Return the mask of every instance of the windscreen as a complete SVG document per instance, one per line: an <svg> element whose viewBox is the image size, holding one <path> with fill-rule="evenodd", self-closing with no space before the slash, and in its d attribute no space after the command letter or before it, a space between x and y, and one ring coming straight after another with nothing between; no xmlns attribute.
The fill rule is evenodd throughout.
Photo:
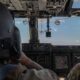
<svg viewBox="0 0 80 80"><path fill-rule="evenodd" d="M54 17L50 18L50 23L49 27L50 26L49 30L51 33L50 32L51 36L52 37L46 37L47 27L47 21L44 17L44 19L38 19L38 36L40 43L51 43L53 45L80 45L80 17L73 16L71 17ZM21 42L24 43L29 43L30 39L30 33L29 26L29 22L27 18L15 18L15 23L18 28L19 28L21 36ZM75 8L80 8L80 1L78 0L74 0L73 5L72 7Z"/></svg>
<svg viewBox="0 0 80 80"><path fill-rule="evenodd" d="M50 18L50 27L51 37L46 37L47 25L47 20L45 19L38 19L38 36L40 43L51 43L53 45L80 45L80 17L72 16L74 17L54 17ZM29 27L29 23L27 18L16 18L15 21L16 26L19 28L21 36L21 39L22 43L29 43L30 37L30 35L29 30L30 32Z"/></svg>

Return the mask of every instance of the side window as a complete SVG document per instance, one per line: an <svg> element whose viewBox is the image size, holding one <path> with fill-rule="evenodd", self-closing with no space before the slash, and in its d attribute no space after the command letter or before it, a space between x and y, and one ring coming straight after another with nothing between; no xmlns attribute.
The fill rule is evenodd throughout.
<svg viewBox="0 0 80 80"><path fill-rule="evenodd" d="M27 18L15 18L15 24L18 28L20 30L21 40L22 43L29 43L30 36L29 35L29 27L28 23L29 25L28 20Z"/></svg>
<svg viewBox="0 0 80 80"><path fill-rule="evenodd" d="M73 7L74 8L80 8L80 0L74 0Z"/></svg>

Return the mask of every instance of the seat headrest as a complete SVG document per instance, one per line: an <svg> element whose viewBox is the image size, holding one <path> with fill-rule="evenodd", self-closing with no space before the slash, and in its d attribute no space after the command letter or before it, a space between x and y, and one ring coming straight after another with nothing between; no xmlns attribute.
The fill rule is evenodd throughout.
<svg viewBox="0 0 80 80"><path fill-rule="evenodd" d="M0 39L7 38L7 37L11 37L11 35L13 31L14 25L14 21L12 16L8 9L4 4L0 3Z"/></svg>

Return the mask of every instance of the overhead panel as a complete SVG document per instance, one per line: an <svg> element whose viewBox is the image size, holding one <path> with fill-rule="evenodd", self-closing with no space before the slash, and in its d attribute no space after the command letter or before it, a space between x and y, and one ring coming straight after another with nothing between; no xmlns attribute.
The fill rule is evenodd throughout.
<svg viewBox="0 0 80 80"><path fill-rule="evenodd" d="M7 5L10 10L23 11L29 12L24 14L23 15L27 14L25 15L27 15L31 12L34 11L32 10L39 12L37 13L41 18L41 16L44 17L48 14L55 16L53 15L57 16L60 15L64 15L64 11L65 13L67 9L68 13L69 11L68 10L72 7L69 7L69 4L73 2L73 0L1 0L0 1L1 2ZM75 0L76 2L80 0ZM68 3L66 2L68 1ZM66 5L67 3L67 7Z"/></svg>
<svg viewBox="0 0 80 80"><path fill-rule="evenodd" d="M17 10L24 10L22 6L20 1L18 0L10 0L13 5L16 9Z"/></svg>

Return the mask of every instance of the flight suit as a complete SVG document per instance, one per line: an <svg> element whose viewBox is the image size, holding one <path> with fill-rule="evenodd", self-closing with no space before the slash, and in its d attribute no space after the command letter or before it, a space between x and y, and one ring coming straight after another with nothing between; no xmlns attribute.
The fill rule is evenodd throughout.
<svg viewBox="0 0 80 80"><path fill-rule="evenodd" d="M28 69L24 66L20 64L16 65L13 65L9 64L7 65L0 70L0 80L58 80L58 78L56 74L52 71L47 69L38 70L34 69ZM2 72L3 72L3 73L2 74Z"/></svg>

